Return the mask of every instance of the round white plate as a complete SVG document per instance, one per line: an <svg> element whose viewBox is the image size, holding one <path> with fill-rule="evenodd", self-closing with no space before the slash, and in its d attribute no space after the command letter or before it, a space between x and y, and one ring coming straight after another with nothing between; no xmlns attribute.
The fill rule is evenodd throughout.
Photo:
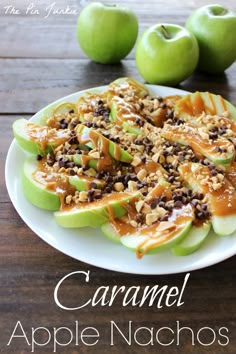
<svg viewBox="0 0 236 354"><path fill-rule="evenodd" d="M207 239L201 249L191 255L183 257L179 257L172 255L170 251L154 255L146 255L140 260L136 259L135 254L119 244L114 244L103 236L99 229L88 228L78 229L64 229L58 226L53 217L53 213L39 209L33 206L27 201L22 193L21 186L21 172L26 153L20 149L14 140L9 149L6 161L5 172L6 183L9 195L16 210L27 225L40 237L49 244L64 253L74 258L92 265L111 270L128 273L139 274L169 274L174 273L187 272L212 265L230 257L236 254L236 234L225 237L218 237L212 233ZM37 113L32 117L32 121L38 122L45 115L45 111L49 113L53 106L65 101L75 102L86 91L81 91L63 98L53 103ZM152 93L163 96L180 94L185 96L186 91L179 90L172 88L150 85L149 88ZM93 89L88 89L98 91L104 90L108 87L104 86Z"/></svg>

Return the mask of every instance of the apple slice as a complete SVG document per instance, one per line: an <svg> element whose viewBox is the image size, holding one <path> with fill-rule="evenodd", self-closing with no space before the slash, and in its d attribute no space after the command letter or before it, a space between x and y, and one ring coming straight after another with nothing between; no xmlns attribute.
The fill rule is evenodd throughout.
<svg viewBox="0 0 236 354"><path fill-rule="evenodd" d="M204 132L204 128L198 128L191 124L187 124L175 126L165 124L160 134L166 139L184 145L190 146L194 151L203 155L216 164L227 164L231 162L234 157L235 151L234 145L228 139L221 137L215 141L210 140L208 134Z"/></svg>
<svg viewBox="0 0 236 354"><path fill-rule="evenodd" d="M35 158L30 158L25 161L23 168L22 179L22 190L26 198L34 205L40 208L53 211L59 210L61 204L59 195L55 192L51 190L47 189L47 185L43 183L38 182L33 176L37 169L38 163Z"/></svg>
<svg viewBox="0 0 236 354"><path fill-rule="evenodd" d="M200 226L193 226L186 236L182 241L172 248L171 252L177 256L185 256L190 254L194 252L201 247L201 246L207 237L211 228L211 223L207 222Z"/></svg>
<svg viewBox="0 0 236 354"><path fill-rule="evenodd" d="M106 138L101 134L95 130L87 127L83 125L80 125L77 130L77 138L80 143L88 145L94 148L96 148L105 155L109 155L113 158L118 161L126 162L130 162L134 159L133 158L128 152L124 150L117 144Z"/></svg>
<svg viewBox="0 0 236 354"><path fill-rule="evenodd" d="M149 95L149 91L147 87L141 83L134 79L128 77L124 77L122 78L116 79L116 80L109 84L108 91L107 100L110 107L111 109L111 102L113 97L116 96L122 95L123 96L127 94L128 91L129 95L132 91L134 95L141 98L147 96L145 95Z"/></svg>
<svg viewBox="0 0 236 354"><path fill-rule="evenodd" d="M175 221L163 221L152 226L139 231L138 233L125 235L120 238L121 243L126 247L136 252L139 258L146 254L152 254L166 250L173 247L177 244L183 240L183 239L188 233L191 228L192 224L192 212L191 208L188 204L181 209L176 210Z"/></svg>
<svg viewBox="0 0 236 354"><path fill-rule="evenodd" d="M90 189L91 188L91 184L95 184L93 185L97 186L92 188L101 189L102 187L105 183L106 182L92 177L84 176L80 176L76 175L74 176L70 176L69 179L69 183L75 187L77 191L86 191Z"/></svg>
<svg viewBox="0 0 236 354"><path fill-rule="evenodd" d="M127 212L127 205L132 201L139 197L139 193L117 193L113 192L113 193L106 196L100 200L89 203L82 203L71 208L60 211L54 213L55 218L58 224L63 227L70 228L77 228L89 226L94 227L98 227L110 220L115 218L124 216Z"/></svg>
<svg viewBox="0 0 236 354"><path fill-rule="evenodd" d="M188 163L183 164L179 167L179 171L181 176L188 184L194 191L202 193L207 196L209 208L211 212L212 216L211 220L214 231L217 235L223 236L232 234L236 229L236 192L232 184L225 177L222 183L221 187L215 190L211 188L211 181L210 183L211 174L210 169L206 166L194 163Z"/></svg>
<svg viewBox="0 0 236 354"><path fill-rule="evenodd" d="M26 151L35 154L46 154L51 151L58 146L66 142L70 137L70 131L67 129L60 130L52 129L46 126L41 126L35 123L28 121L25 119L17 119L13 124L13 133L19 145Z"/></svg>
<svg viewBox="0 0 236 354"><path fill-rule="evenodd" d="M180 100L176 103L175 110L176 115L180 118L187 120L200 115L204 112L211 115L217 115L221 116L224 112L229 111L229 117L235 121L236 121L236 109L231 103L224 99L220 95L216 95L208 92L198 92L185 96Z"/></svg>
<svg viewBox="0 0 236 354"><path fill-rule="evenodd" d="M110 222L106 223L101 226L101 230L104 236L105 236L110 240L115 243L120 243L121 236L119 234L114 226L114 224Z"/></svg>

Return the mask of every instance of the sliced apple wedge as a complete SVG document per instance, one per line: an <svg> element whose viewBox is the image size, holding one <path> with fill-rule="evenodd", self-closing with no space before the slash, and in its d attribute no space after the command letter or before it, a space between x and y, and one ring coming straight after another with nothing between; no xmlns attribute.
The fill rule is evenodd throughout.
<svg viewBox="0 0 236 354"><path fill-rule="evenodd" d="M100 200L89 203L82 203L73 207L60 211L54 213L55 218L58 224L63 227L72 228L77 228L89 226L94 227L98 227L110 220L115 218L124 216L127 212L127 207L130 202L135 199L140 195L137 193L115 193L115 192L111 194L104 197Z"/></svg>
<svg viewBox="0 0 236 354"><path fill-rule="evenodd" d="M119 239L124 246L137 253L138 258L142 257L145 254L152 254L164 251L171 248L181 241L188 233L191 228L192 220L188 220L181 225L175 230L171 230L168 232L164 232L160 229L165 226L164 225L168 223L163 221L159 224L154 233L149 234L145 232L145 234L132 234L123 236ZM159 226L160 232L158 229Z"/></svg>
<svg viewBox="0 0 236 354"><path fill-rule="evenodd" d="M100 189L104 185L105 181L104 181L94 178L86 176L80 176L74 175L76 176L69 176L69 183L75 187L77 191L86 191L90 189L92 184L93 185L95 186L92 188Z"/></svg>
<svg viewBox="0 0 236 354"><path fill-rule="evenodd" d="M41 178L41 184L38 180L34 175L37 170L38 164L35 158L30 158L25 161L23 168L22 179L22 190L26 198L34 205L42 209L54 211L59 210L61 204L59 195L54 191L47 188L47 184Z"/></svg>
<svg viewBox="0 0 236 354"><path fill-rule="evenodd" d="M45 154L51 151L55 148L68 140L70 136L70 131L67 129L60 130L52 129L46 126L41 126L32 122L28 121L25 119L17 119L13 124L13 130L14 136L20 146L26 151L35 154Z"/></svg>
<svg viewBox="0 0 236 354"><path fill-rule="evenodd" d="M144 97L144 96L149 94L149 91L147 87L141 83L134 79L127 77L117 79L109 84L107 98L108 104L111 104L111 101L114 96L124 95L128 93L133 92L134 95L138 97Z"/></svg>
<svg viewBox="0 0 236 354"><path fill-rule="evenodd" d="M82 125L80 125L77 130L77 137L78 141L82 144L89 144L91 147L96 148L105 155L109 155L113 158L118 161L126 162L130 162L134 159L133 158L128 152L123 149L117 144L108 139L101 134L95 130Z"/></svg>
<svg viewBox="0 0 236 354"><path fill-rule="evenodd" d="M179 171L181 176L187 183L193 191L202 193L207 196L209 208L212 215L211 219L213 228L215 233L221 236L225 235L229 235L233 233L236 229L236 193L235 189L232 184L228 181L226 177L222 181L217 184L211 179L211 174L210 169L206 166L194 163L188 163L183 164L179 167Z"/></svg>
<svg viewBox="0 0 236 354"><path fill-rule="evenodd" d="M120 242L121 237L114 226L115 225L111 222L107 222L109 223L106 223L101 226L101 230L104 236L105 236L110 240L113 242L117 243L121 243Z"/></svg>
<svg viewBox="0 0 236 354"><path fill-rule="evenodd" d="M172 253L178 256L185 256L190 254L198 250L206 239L208 235L211 228L211 223L207 222L200 226L192 226L191 230L189 231L187 235L182 241L172 248Z"/></svg>
<svg viewBox="0 0 236 354"><path fill-rule="evenodd" d="M203 155L216 164L227 164L231 162L234 157L235 151L234 145L227 138L221 137L215 141L209 139L208 133L204 131L204 128L195 128L192 124L188 124L173 126L167 123L162 130L161 135L166 139L184 145L190 146L194 151Z"/></svg>
<svg viewBox="0 0 236 354"><path fill-rule="evenodd" d="M198 92L185 96L180 100L176 104L175 108L175 112L177 116L186 120L192 117L196 117L200 115L204 112L211 115L221 115L225 112L228 111L230 118L236 121L236 109L231 103L224 99L220 95L216 95L208 92Z"/></svg>

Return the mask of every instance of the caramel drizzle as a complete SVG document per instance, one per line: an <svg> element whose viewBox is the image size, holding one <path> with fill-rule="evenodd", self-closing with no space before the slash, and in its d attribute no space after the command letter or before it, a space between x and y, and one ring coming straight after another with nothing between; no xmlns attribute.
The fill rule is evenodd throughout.
<svg viewBox="0 0 236 354"><path fill-rule="evenodd" d="M48 145L51 145L58 146L66 142L69 138L70 131L67 129L58 130L54 129L50 129L50 127L44 126L40 126L34 123L29 122L26 126L26 131L31 141L33 141L38 144L39 144L42 151L45 151Z"/></svg>

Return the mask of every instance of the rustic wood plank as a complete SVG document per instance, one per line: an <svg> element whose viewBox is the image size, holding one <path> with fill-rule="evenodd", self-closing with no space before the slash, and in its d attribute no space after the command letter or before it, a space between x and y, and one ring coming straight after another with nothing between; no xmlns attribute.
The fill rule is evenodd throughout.
<svg viewBox="0 0 236 354"><path fill-rule="evenodd" d="M83 60L67 59L63 60L55 59L0 59L0 91L1 113L9 113L13 114L20 113L34 113L48 104L61 97L78 91L84 89L107 84L119 77L128 76L135 78L143 82L143 80L139 75L133 61L127 60L123 61L122 64L112 65L103 65L97 64L87 59ZM179 87L190 91L205 90L217 93L222 95L236 105L236 63L222 75L218 76L209 76L197 73L180 85Z"/></svg>
<svg viewBox="0 0 236 354"><path fill-rule="evenodd" d="M9 0L2 0L0 7L0 41L1 45L0 52L0 57L30 57L63 58L85 58L78 45L76 37L76 23L78 15L54 15L44 18L47 14L46 7L54 2L42 1L38 2L35 6L39 11L40 15L25 14L27 7L31 2L24 0L11 2L15 7L20 9L21 15L13 15L5 14L4 6L9 5ZM212 3L212 1L184 1L178 0L167 2L164 0L152 0L147 2L130 0L127 4L127 1L119 1L119 4L130 7L137 15L140 24L139 33L150 26L157 23L174 23L184 25L187 18L193 10L202 5L208 3ZM67 2L61 0L56 2L56 8L63 9L68 5L72 9L76 9L79 14L82 8L78 0L71 0ZM235 10L235 2L232 0L225 0L224 5ZM128 57L129 58L134 58L134 49ZM112 0L106 2L114 3Z"/></svg>

